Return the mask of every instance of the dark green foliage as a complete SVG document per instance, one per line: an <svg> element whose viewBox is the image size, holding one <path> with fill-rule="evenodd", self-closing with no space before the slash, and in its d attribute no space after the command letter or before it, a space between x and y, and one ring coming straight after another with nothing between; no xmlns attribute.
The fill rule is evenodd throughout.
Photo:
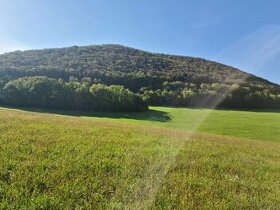
<svg viewBox="0 0 280 210"><path fill-rule="evenodd" d="M12 79L28 76L43 76L63 80L69 82L68 86L77 90L74 102L76 108L91 109L92 106L87 104L89 93L89 86L93 84L118 85L122 85L135 93L141 94L146 101L151 105L201 106L204 107L210 107L217 106L235 108L279 108L280 89L279 85L273 84L268 81L228 66L198 58L167 55L146 52L118 45L95 45L97 46L74 47L55 49L20 51L0 55L0 77ZM111 92L118 91L124 98L126 97L122 90L113 87L110 91L104 89L104 100L108 102L110 97ZM66 87L62 85L57 87L64 91ZM98 107L107 107L103 104L94 104ZM120 103L114 105L117 110ZM113 98L116 101L120 100Z"/></svg>
<svg viewBox="0 0 280 210"><path fill-rule="evenodd" d="M9 82L4 85L0 82L1 103L7 105L31 107L39 107L63 109L88 110L117 111L143 111L147 110L147 106L139 96L126 89L121 86L114 85L110 86L102 85L92 85L91 87L89 83L70 82L68 83L45 77L23 77Z"/></svg>
<svg viewBox="0 0 280 210"><path fill-rule="evenodd" d="M166 83L163 90L154 90L146 88L141 88L141 93L144 99L148 104L157 105L191 106L200 107L212 107L235 108L265 108L280 109L280 94L276 91L272 91L261 86L257 87L253 85L244 86L236 85L228 85L215 83L209 84L202 83L201 85L189 84L185 84L185 86L179 87L176 89L171 89Z"/></svg>
<svg viewBox="0 0 280 210"><path fill-rule="evenodd" d="M71 90L63 83L59 82L54 79L49 79L46 77L25 77L19 79L8 82L3 88L2 93L4 103L16 106L26 106L41 107L60 108L64 107L69 109L70 105L71 95Z"/></svg>
<svg viewBox="0 0 280 210"><path fill-rule="evenodd" d="M143 111L147 110L146 105L143 101L140 96L136 95L130 91L129 91L123 87L118 85L114 85L108 86L99 84L95 84L91 86L90 91L92 97L95 102L96 110L114 110L118 111L119 110L134 111L134 109L141 111Z"/></svg>

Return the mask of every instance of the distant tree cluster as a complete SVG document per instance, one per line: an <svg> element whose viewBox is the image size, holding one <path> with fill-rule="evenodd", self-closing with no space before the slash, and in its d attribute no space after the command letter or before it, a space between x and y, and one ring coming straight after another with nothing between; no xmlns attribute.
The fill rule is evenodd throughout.
<svg viewBox="0 0 280 210"><path fill-rule="evenodd" d="M261 108L280 109L280 94L275 91L271 90L259 85L242 86L237 84L229 85L216 83L210 84L203 83L199 84L189 83L183 83L179 81L170 82L163 82L163 88L154 90L145 87L141 88L140 92L145 101L150 105L159 105L157 106L165 105L182 106L203 107L238 108L248 109L253 108Z"/></svg>
<svg viewBox="0 0 280 210"><path fill-rule="evenodd" d="M129 108L129 103L143 103L136 94L140 94L149 105L195 106L210 107L218 106L228 108L279 108L280 86L263 79L228 66L198 58L159 54L146 52L117 45L97 45L99 46L74 47L55 49L20 51L0 55L0 85L5 87L3 91L7 89L5 82L24 77L44 76L55 79L49 81L52 88L58 90L55 103L48 100L50 104L60 104L60 92L64 97L64 104L70 100L72 109L108 109L108 103L109 99L103 98L102 94L109 95L122 92L124 98L110 97L115 102L110 105L110 109L119 110L119 106ZM86 100L98 96L101 100L93 105ZM131 97L135 92L133 101L125 104L121 102ZM10 103L17 104L11 100L25 100L19 97L18 99L10 99ZM126 88L133 92L124 94ZM92 94L92 90L100 92ZM47 91L46 95L54 95ZM17 81L10 81L11 85ZM31 104L25 101L24 103Z"/></svg>
<svg viewBox="0 0 280 210"><path fill-rule="evenodd" d="M4 80L0 80L0 104L25 107L38 107L62 109L82 110L111 111L144 111L148 109L146 104L140 96L119 85L114 85L108 86L100 84L95 84L91 85L86 82L81 83L76 81L66 82L62 80L51 79L46 77L36 77L25 77L10 81Z"/></svg>

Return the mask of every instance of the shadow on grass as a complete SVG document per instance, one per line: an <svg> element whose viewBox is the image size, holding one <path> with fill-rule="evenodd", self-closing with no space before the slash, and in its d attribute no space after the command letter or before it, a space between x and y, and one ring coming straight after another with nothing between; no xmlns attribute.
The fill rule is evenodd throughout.
<svg viewBox="0 0 280 210"><path fill-rule="evenodd" d="M59 110L55 109L37 108L15 107L1 106L3 107L11 109L18 109L20 110L33 112L42 113L56 114L68 116L83 117L94 117L101 118L122 119L130 119L137 120L150 121L167 122L171 120L171 118L168 112L161 111L155 110L150 109L150 110L143 112L112 112L90 111L79 111Z"/></svg>

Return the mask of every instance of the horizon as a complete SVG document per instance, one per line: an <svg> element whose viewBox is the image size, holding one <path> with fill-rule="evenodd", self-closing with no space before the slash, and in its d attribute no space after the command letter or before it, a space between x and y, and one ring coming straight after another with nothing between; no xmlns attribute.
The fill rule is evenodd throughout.
<svg viewBox="0 0 280 210"><path fill-rule="evenodd" d="M65 0L58 2L52 0L45 2L39 2L34 0L18 2L3 0L0 4L0 53L11 52L18 50L26 50L80 46L107 44L117 44L156 53L202 58L230 66L266 79L280 85L279 61L280 55L280 15L278 10L280 2L276 1L264 2L251 0L246 2L239 1L231 2L216 1L211 3L207 0L198 2L184 1L171 2L158 0L151 2L147 1L135 2L124 0L118 2L110 1L90 1L86 0L78 2Z"/></svg>

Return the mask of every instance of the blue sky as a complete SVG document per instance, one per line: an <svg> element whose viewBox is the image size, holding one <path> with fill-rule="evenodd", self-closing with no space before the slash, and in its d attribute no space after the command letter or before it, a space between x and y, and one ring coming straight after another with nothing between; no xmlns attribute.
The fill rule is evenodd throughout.
<svg viewBox="0 0 280 210"><path fill-rule="evenodd" d="M266 78L280 84L280 0L192 0L77 0L0 0L0 53L21 49L45 48L108 43L115 43L150 51L201 57L231 65Z"/></svg>

